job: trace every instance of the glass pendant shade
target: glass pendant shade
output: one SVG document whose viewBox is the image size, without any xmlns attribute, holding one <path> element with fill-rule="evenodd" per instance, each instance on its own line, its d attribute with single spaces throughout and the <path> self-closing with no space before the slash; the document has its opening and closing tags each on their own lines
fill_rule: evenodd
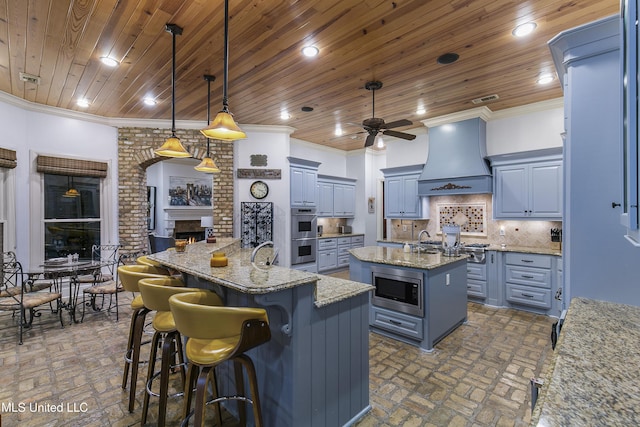
<svg viewBox="0 0 640 427">
<path fill-rule="evenodd" d="M 240 139 L 246 139 L 246 134 L 237 126 L 230 112 L 220 111 L 216 116 L 210 125 L 206 128 L 201 130 L 201 133 L 208 138 L 212 139 L 216 139 L 229 142 Z"/>
<path fill-rule="evenodd" d="M 214 160 L 208 157 L 206 157 L 202 159 L 201 163 L 194 167 L 194 169 L 200 172 L 209 173 L 218 173 L 222 171 L 217 167 L 217 166 L 214 161 Z"/>
<path fill-rule="evenodd" d="M 155 151 L 156 154 L 167 157 L 184 158 L 193 157 L 184 147 L 181 143 L 179 139 L 174 135 L 167 139 L 161 147 Z"/>
</svg>

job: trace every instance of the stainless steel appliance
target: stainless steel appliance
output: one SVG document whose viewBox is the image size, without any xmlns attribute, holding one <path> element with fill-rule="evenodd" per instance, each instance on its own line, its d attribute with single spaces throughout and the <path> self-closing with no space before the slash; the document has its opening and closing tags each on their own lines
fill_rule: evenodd
<svg viewBox="0 0 640 427">
<path fill-rule="evenodd" d="M 486 248 L 490 245 L 479 243 L 473 243 L 471 244 L 467 244 L 461 247 L 461 251 L 469 255 L 467 262 L 470 263 L 486 264 Z"/>
<path fill-rule="evenodd" d="M 315 208 L 292 208 L 291 213 L 291 239 L 313 238 L 317 238 L 317 217 Z"/>
<path fill-rule="evenodd" d="M 316 262 L 317 240 L 318 229 L 316 212 L 316 208 L 292 208 L 291 215 L 291 265 L 310 263 Z"/>
<path fill-rule="evenodd" d="M 372 283 L 375 288 L 371 301 L 374 306 L 376 306 L 424 318 L 423 275 L 423 274 L 417 271 L 411 271 L 397 268 L 376 266 L 371 266 L 372 278 Z"/>
<path fill-rule="evenodd" d="M 339 234 L 351 234 L 352 232 L 352 227 L 350 226 L 342 225 L 338 227 Z"/>
<path fill-rule="evenodd" d="M 442 244 L 443 254 L 446 256 L 459 256 L 460 245 L 460 226 L 454 225 L 448 224 L 450 225 L 442 225 Z"/>
</svg>

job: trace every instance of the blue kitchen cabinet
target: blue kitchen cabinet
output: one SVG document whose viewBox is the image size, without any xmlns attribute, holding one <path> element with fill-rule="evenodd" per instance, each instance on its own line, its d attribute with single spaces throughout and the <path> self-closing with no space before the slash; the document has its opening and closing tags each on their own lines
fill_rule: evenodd
<svg viewBox="0 0 640 427">
<path fill-rule="evenodd" d="M 327 182 L 318 181 L 317 188 L 318 186 L 318 202 L 317 215 L 320 217 L 332 217 L 334 209 L 334 184 Z"/>
<path fill-rule="evenodd" d="M 547 156 L 542 160 L 524 158 L 513 164 L 511 156 L 498 156 L 492 157 L 492 164 L 494 171 L 494 219 L 536 219 L 561 220 L 563 199 L 562 194 L 562 180 L 563 172 L 561 154 Z M 551 152 L 560 150 L 545 150 L 545 153 Z"/>
<path fill-rule="evenodd" d="M 290 166 L 290 203 L 291 207 L 314 207 L 317 205 L 316 196 L 316 191 L 319 162 L 311 161 L 289 157 Z"/>
<path fill-rule="evenodd" d="M 318 206 L 317 215 L 321 217 L 350 218 L 355 216 L 356 195 L 355 194 L 355 179 L 349 178 L 334 177 L 325 175 L 319 175 L 317 187 L 318 199 Z"/>
<path fill-rule="evenodd" d="M 422 169 L 425 165 L 417 165 L 413 166 L 382 169 L 385 178 L 384 182 L 385 200 L 385 218 L 400 218 L 405 219 L 420 218 L 424 219 L 428 218 L 429 213 L 428 204 L 428 198 L 418 196 L 418 182 Z"/>
<path fill-rule="evenodd" d="M 565 191 L 562 252 L 564 289 L 562 301 L 564 310 L 568 308 L 572 298 L 581 297 L 634 305 L 640 305 L 638 282 L 640 275 L 640 251 L 624 238 L 625 228 L 620 222 L 621 206 L 624 202 L 623 129 L 620 16 L 614 16 L 562 32 L 549 42 L 557 72 L 563 82 L 565 115 L 564 176 Z"/>
</svg>

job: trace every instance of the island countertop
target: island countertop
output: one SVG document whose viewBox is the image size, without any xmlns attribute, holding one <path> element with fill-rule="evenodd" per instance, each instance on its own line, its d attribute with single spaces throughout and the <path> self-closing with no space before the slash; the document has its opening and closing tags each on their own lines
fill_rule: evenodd
<svg viewBox="0 0 640 427">
<path fill-rule="evenodd" d="M 250 260 L 252 249 L 240 249 L 239 244 L 239 239 L 227 238 L 218 238 L 217 243 L 213 244 L 199 242 L 187 245 L 185 253 L 178 253 L 173 249 L 149 255 L 150 259 L 154 260 L 170 268 L 222 286 L 228 287 L 246 294 L 266 294 L 292 288 L 304 284 L 311 283 L 315 284 L 315 307 L 322 307 L 373 290 L 372 285 L 310 273 L 275 265 L 266 266 L 263 259 L 257 258 L 254 265 Z M 210 267 L 210 259 L 212 252 L 224 251 L 228 259 L 228 265 L 224 267 Z"/>
<path fill-rule="evenodd" d="M 361 261 L 380 264 L 384 264 L 428 270 L 438 268 L 458 261 L 467 259 L 469 255 L 463 254 L 455 257 L 445 256 L 440 252 L 435 254 L 423 253 L 405 252 L 400 248 L 394 248 L 378 246 L 368 246 L 360 248 L 354 248 L 349 251 L 355 258 Z"/>
<path fill-rule="evenodd" d="M 583 426 L 600 425 L 623 426 L 640 425 L 640 373 L 638 369 L 640 362 L 640 307 L 575 297 L 571 302 L 549 371 L 549 377 L 545 378 L 531 421 L 531 426 Z"/>
<path fill-rule="evenodd" d="M 514 245 L 505 245 L 504 248 L 501 244 L 485 241 L 479 242 L 466 242 L 469 243 L 485 243 L 489 245 L 484 249 L 488 250 L 492 250 L 500 252 L 514 252 L 535 254 L 559 256 L 563 256 L 561 250 L 550 248 L 552 247 L 538 247 Z M 401 244 L 408 243 L 414 246 L 418 244 L 418 240 L 386 239 L 376 241 L 382 244 L 388 243 L 393 244 Z"/>
</svg>

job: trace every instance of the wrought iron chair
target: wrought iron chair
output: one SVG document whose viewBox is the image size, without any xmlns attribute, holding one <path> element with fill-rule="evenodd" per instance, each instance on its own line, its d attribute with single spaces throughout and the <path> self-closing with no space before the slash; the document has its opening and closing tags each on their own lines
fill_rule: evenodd
<svg viewBox="0 0 640 427">
<path fill-rule="evenodd" d="M 114 280 L 114 273 L 116 265 L 118 261 L 118 252 L 121 246 L 122 245 L 92 245 L 91 257 L 92 261 L 102 261 L 108 263 L 106 273 L 105 271 L 99 272 L 102 274 L 89 274 L 79 275 L 76 280 L 80 283 L 89 283 L 94 284 L 98 282 L 106 282 Z"/>
<path fill-rule="evenodd" d="M 104 262 L 103 266 L 92 275 L 83 275 L 78 277 L 79 283 L 92 283 L 92 285 L 83 289 L 82 316 L 80 322 L 84 320 L 86 308 L 89 307 L 96 312 L 104 311 L 110 313 L 115 307 L 116 321 L 119 321 L 118 294 L 124 290 L 122 286 L 118 281 L 116 268 L 125 262 L 118 255 L 119 245 L 92 245 L 92 260 Z M 105 310 L 105 300 L 108 297 L 109 302 Z"/>
<path fill-rule="evenodd" d="M 19 315 L 19 345 L 23 344 L 23 329 L 30 328 L 33 322 L 34 318 L 42 316 L 37 308 L 44 305 L 49 305 L 58 316 L 62 327 L 64 327 L 62 316 L 61 297 L 61 293 L 42 289 L 43 285 L 47 282 L 40 282 L 38 286 L 34 286 L 34 278 L 26 279 L 21 264 L 17 261 L 15 253 L 11 252 L 4 252 L 2 255 L 2 269 L 0 273 L 1 282 L 0 289 L 0 311 L 11 311 L 14 318 L 17 311 Z M 56 301 L 55 309 L 51 304 Z"/>
</svg>

